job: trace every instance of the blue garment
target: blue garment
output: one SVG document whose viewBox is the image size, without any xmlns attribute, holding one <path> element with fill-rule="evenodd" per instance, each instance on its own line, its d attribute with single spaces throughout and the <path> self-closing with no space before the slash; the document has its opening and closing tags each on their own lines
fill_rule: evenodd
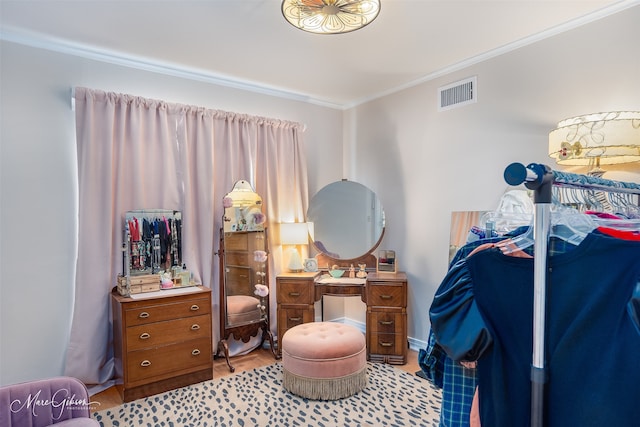
<svg viewBox="0 0 640 427">
<path fill-rule="evenodd" d="M 427 348 L 419 350 L 418 361 L 420 366 L 426 377 L 434 384 L 442 389 L 442 401 L 440 415 L 440 427 L 468 427 L 470 423 L 470 412 L 477 381 L 476 370 L 463 367 L 460 363 L 451 359 L 437 342 L 435 334 L 430 330 Z M 529 231 L 529 226 L 522 226 L 503 236 L 481 239 L 470 241 L 457 251 L 450 264 L 450 269 L 466 257 L 479 246 L 486 243 L 498 243 L 508 238 L 514 237 Z M 560 253 L 571 249 L 574 246 L 558 239 L 551 239 L 549 246 L 549 253 Z M 450 280 L 457 275 L 447 276 L 436 293 L 440 293 L 444 287 L 451 285 Z M 531 246 L 524 250 L 529 254 L 533 254 L 533 247 Z M 454 286 L 460 284 L 454 282 Z"/>
<path fill-rule="evenodd" d="M 640 274 L 640 242 L 617 239 L 594 230 L 573 250 L 549 258 L 547 279 L 546 366 L 548 375 L 544 403 L 544 425 L 548 427 L 635 426 L 640 418 L 640 313 L 640 290 L 637 285 Z M 530 368 L 532 351 L 533 289 L 533 259 L 504 256 L 497 248 L 479 252 L 455 265 L 448 276 L 451 285 L 443 288 L 435 297 L 430 311 L 433 328 L 439 342 L 451 357 L 458 360 L 478 360 L 478 378 L 481 420 L 484 425 L 495 427 L 530 426 Z"/>
<path fill-rule="evenodd" d="M 444 365 L 446 354 L 442 348 L 437 344 L 435 336 L 430 330 L 428 343 L 426 349 L 420 349 L 418 356 L 418 363 L 426 378 L 436 386 L 443 389 Z"/>
<path fill-rule="evenodd" d="M 426 377 L 435 385 L 442 388 L 442 395 L 439 424 L 440 427 L 468 427 L 470 423 L 470 411 L 477 382 L 475 369 L 466 368 L 451 359 L 437 342 L 435 334 L 430 330 L 427 348 L 419 351 L 418 360 L 420 366 Z M 477 247 L 485 243 L 504 241 L 508 236 L 501 236 L 470 241 L 457 251 L 452 260 L 450 266 L 451 267 L 464 258 Z M 529 227 L 521 227 L 509 235 L 514 236 L 526 231 Z"/>
</svg>

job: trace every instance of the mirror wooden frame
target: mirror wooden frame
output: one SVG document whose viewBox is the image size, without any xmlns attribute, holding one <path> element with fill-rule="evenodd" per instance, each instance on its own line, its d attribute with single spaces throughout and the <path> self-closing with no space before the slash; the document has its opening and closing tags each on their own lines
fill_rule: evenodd
<svg viewBox="0 0 640 427">
<path fill-rule="evenodd" d="M 237 181 L 232 191 L 225 196 L 223 203 L 225 210 L 219 241 L 220 281 L 220 338 L 215 356 L 223 355 L 231 372 L 236 371 L 230 361 L 230 353 L 228 341 L 232 337 L 245 343 L 262 331 L 260 346 L 268 339 L 274 358 L 278 358 L 269 322 L 270 312 L 268 294 L 262 297 L 256 293 L 257 285 L 265 285 L 269 290 L 268 245 L 267 229 L 264 225 L 265 219 L 262 213 L 262 200 L 246 180 Z M 229 313 L 229 298 L 236 298 L 232 307 L 243 306 L 242 310 L 237 313 Z M 249 311 L 245 310 L 252 305 L 254 309 Z M 230 321 L 230 316 L 234 316 L 234 321 Z"/>
</svg>

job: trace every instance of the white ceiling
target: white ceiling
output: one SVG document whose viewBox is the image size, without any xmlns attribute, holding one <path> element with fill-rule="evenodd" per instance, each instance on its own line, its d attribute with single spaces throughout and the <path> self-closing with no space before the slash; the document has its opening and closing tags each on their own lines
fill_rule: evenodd
<svg viewBox="0 0 640 427">
<path fill-rule="evenodd" d="M 0 37 L 7 40 L 107 61 L 156 70 L 338 107 L 350 106 L 438 76 L 526 44 L 639 4 L 640 0 L 492 0 L 382 0 L 380 15 L 373 23 L 361 30 L 341 35 L 314 35 L 294 28 L 282 18 L 279 0 L 4 0 L 0 0 Z"/>
</svg>

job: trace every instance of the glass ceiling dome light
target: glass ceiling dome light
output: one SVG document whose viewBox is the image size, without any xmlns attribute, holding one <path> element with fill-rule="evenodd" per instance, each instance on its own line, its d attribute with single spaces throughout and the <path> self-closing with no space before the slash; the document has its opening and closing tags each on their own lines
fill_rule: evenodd
<svg viewBox="0 0 640 427">
<path fill-rule="evenodd" d="M 369 24 L 378 16 L 380 9 L 380 0 L 283 0 L 281 10 L 286 20 L 294 26 L 305 31 L 318 34 L 340 34 L 357 30 Z"/>
</svg>

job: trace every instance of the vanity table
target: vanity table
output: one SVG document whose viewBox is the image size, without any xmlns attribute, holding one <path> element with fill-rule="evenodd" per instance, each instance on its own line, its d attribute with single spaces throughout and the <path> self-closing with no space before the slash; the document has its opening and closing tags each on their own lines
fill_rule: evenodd
<svg viewBox="0 0 640 427">
<path fill-rule="evenodd" d="M 341 296 L 360 296 L 367 306 L 366 325 L 367 360 L 398 365 L 406 364 L 407 358 L 407 279 L 405 273 L 386 274 L 370 273 L 366 279 L 339 278 L 321 279 L 322 273 L 316 272 L 305 272 L 301 273 L 283 273 L 276 277 L 278 336 L 280 340 L 287 330 L 299 324 L 315 321 L 315 302 L 320 300 L 324 295 Z M 278 345 L 278 354 L 282 350 Z"/>
<path fill-rule="evenodd" d="M 366 305 L 366 332 L 367 360 L 392 364 L 405 364 L 407 360 L 407 278 L 405 273 L 376 273 L 376 257 L 372 254 L 381 242 L 385 232 L 385 215 L 381 202 L 375 193 L 363 185 L 352 181 L 342 180 L 323 187 L 311 200 L 307 212 L 307 223 L 309 227 L 309 236 L 317 252 L 314 264 L 321 272 L 283 273 L 276 276 L 277 332 L 280 340 L 288 329 L 300 324 L 315 321 L 315 302 L 321 300 L 324 295 L 339 296 L 359 296 Z M 366 268 L 367 279 L 346 277 L 334 278 L 325 273 L 334 266 L 347 272 L 352 268 Z M 278 346 L 279 355 L 282 349 Z"/>
</svg>

